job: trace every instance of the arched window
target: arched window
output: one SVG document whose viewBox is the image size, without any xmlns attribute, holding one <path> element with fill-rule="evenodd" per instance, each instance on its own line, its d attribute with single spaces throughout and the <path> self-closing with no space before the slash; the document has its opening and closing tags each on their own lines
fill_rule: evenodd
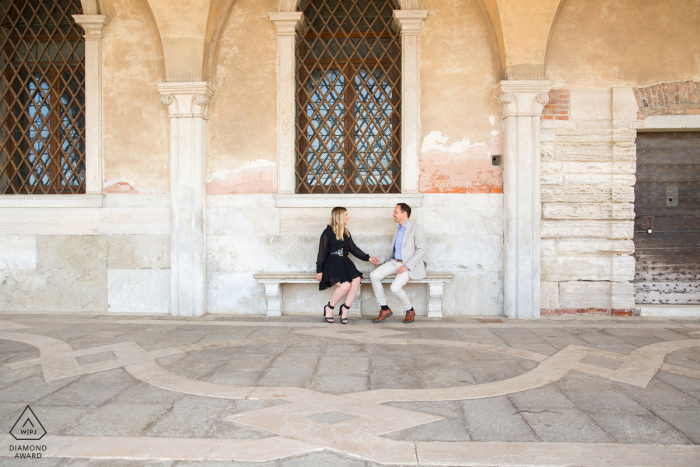
<svg viewBox="0 0 700 467">
<path fill-rule="evenodd" d="M 392 0 L 308 0 L 304 6 L 305 26 L 297 39 L 297 69 L 296 162 L 296 193 L 400 193 L 401 44 L 399 35 L 392 29 Z"/>
<path fill-rule="evenodd" d="M 0 66 L 3 70 L 0 82 L 0 138 L 2 145 L 0 156 L 0 194 L 85 193 L 85 45 L 82 32 L 71 16 L 81 12 L 80 0 L 0 0 L 0 15 L 1 35 Z"/>
</svg>

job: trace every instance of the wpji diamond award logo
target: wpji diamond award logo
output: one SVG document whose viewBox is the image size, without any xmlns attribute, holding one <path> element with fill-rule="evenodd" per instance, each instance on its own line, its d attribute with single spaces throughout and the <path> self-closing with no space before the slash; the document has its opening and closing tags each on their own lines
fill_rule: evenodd
<svg viewBox="0 0 700 467">
<path fill-rule="evenodd" d="M 43 426 L 30 407 L 31 406 L 27 406 L 15 423 L 9 433 L 18 441 L 37 441 L 42 439 L 46 432 Z M 30 443 L 22 443 L 18 444 L 10 444 L 9 451 L 15 453 L 14 458 L 42 458 L 42 452 L 46 452 L 46 445 Z"/>
</svg>

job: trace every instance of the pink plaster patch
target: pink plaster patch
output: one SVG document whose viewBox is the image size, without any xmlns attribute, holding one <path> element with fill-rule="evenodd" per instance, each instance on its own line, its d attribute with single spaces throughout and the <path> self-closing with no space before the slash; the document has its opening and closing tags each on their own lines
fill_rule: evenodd
<svg viewBox="0 0 700 467">
<path fill-rule="evenodd" d="M 207 185 L 207 193 L 215 195 L 220 194 L 270 193 L 277 192 L 277 169 L 274 164 L 274 166 L 244 168 L 229 172 L 224 178 L 214 177 Z"/>
<path fill-rule="evenodd" d="M 103 189 L 103 193 L 112 193 L 133 194 L 139 194 L 138 190 L 127 182 L 121 181 L 108 186 Z"/>
<path fill-rule="evenodd" d="M 500 135 L 495 135 L 484 145 L 477 145 L 469 147 L 463 152 L 451 152 L 432 149 L 421 153 L 420 162 L 420 192 L 427 193 L 502 193 L 503 182 L 502 167 L 492 166 L 490 154 L 501 154 L 502 140 Z"/>
</svg>

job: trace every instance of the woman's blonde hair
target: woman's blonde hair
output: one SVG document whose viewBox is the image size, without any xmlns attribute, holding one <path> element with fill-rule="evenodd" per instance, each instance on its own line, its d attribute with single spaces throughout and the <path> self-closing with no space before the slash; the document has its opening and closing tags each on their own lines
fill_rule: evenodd
<svg viewBox="0 0 700 467">
<path fill-rule="evenodd" d="M 345 226 L 344 219 L 344 215 L 347 209 L 343 207 L 336 207 L 332 209 L 331 216 L 330 225 L 335 235 L 337 240 L 342 240 L 344 235 L 350 236 L 349 232 Z"/>
</svg>

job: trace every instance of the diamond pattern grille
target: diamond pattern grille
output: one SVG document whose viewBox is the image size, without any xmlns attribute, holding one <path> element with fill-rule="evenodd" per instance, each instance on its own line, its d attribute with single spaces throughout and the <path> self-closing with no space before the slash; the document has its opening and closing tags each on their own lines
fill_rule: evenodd
<svg viewBox="0 0 700 467">
<path fill-rule="evenodd" d="M 80 13 L 80 0 L 1 0 L 0 5 L 1 42 L 0 65 L 3 71 L 0 83 L 0 139 L 2 146 L 0 153 L 0 194 L 85 193 L 85 103 L 84 40 L 71 15 Z"/>
<path fill-rule="evenodd" d="M 400 38 L 391 27 L 393 10 L 391 0 L 309 0 L 304 8 L 306 30 L 299 34 L 297 41 L 296 164 L 296 193 L 400 193 L 400 155 L 401 57 Z"/>
</svg>

